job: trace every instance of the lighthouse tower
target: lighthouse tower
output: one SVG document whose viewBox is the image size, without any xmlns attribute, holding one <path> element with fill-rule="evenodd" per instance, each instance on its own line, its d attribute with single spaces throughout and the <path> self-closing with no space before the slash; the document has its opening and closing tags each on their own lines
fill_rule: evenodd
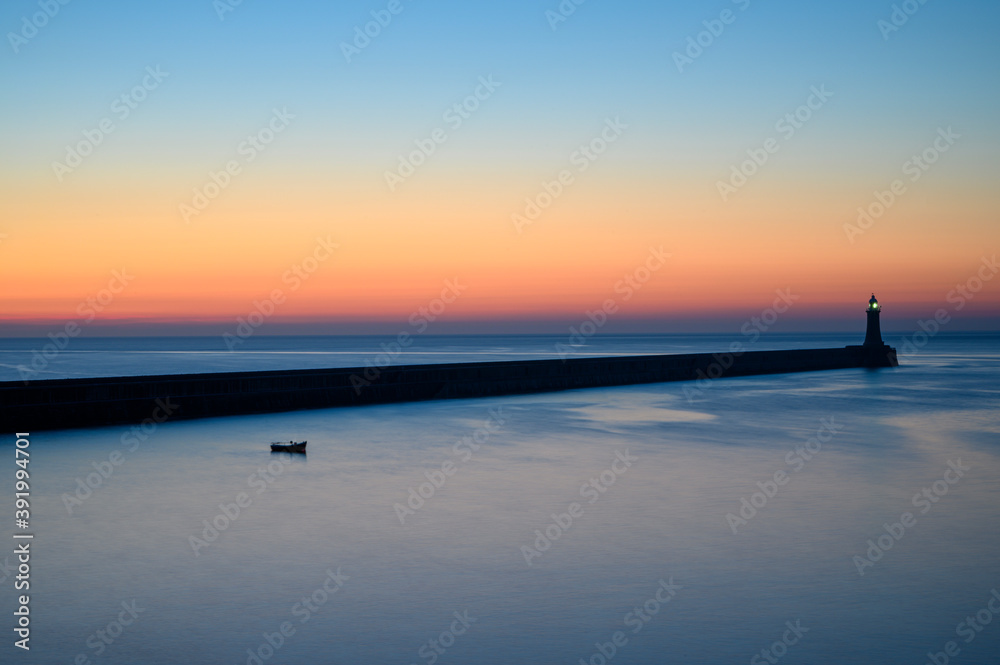
<svg viewBox="0 0 1000 665">
<path fill-rule="evenodd" d="M 867 308 L 867 324 L 866 337 L 863 346 L 869 348 L 880 348 L 884 346 L 880 329 L 880 306 L 873 293 Z"/>
</svg>

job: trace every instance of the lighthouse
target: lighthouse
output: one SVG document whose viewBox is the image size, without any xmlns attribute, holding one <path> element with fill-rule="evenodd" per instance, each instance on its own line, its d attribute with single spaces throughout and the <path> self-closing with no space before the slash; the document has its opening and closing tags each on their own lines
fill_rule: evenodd
<svg viewBox="0 0 1000 665">
<path fill-rule="evenodd" d="M 884 367 L 898 367 L 898 361 L 895 349 L 885 344 L 881 336 L 880 321 L 881 306 L 873 293 L 866 308 L 867 324 L 866 335 L 863 345 L 845 347 L 853 353 L 857 353 L 862 366 L 871 368 Z"/>
<path fill-rule="evenodd" d="M 877 348 L 881 349 L 884 345 L 881 334 L 880 327 L 880 306 L 874 294 L 873 293 L 866 309 L 867 315 L 867 322 L 866 337 L 863 346 L 869 348 Z"/>
</svg>

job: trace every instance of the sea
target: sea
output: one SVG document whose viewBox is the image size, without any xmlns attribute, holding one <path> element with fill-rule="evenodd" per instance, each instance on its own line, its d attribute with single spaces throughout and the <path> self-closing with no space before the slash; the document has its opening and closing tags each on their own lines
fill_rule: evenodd
<svg viewBox="0 0 1000 665">
<path fill-rule="evenodd" d="M 898 369 L 856 369 L 182 421 L 164 412 L 136 426 L 29 433 L 24 444 L 7 431 L 0 442 L 0 481 L 7 545 L 0 549 L 1 662 L 37 665 L 189 664 L 468 664 L 555 663 L 601 665 L 700 663 L 979 665 L 1000 663 L 1000 335 L 943 333 L 918 340 L 885 334 L 901 351 Z M 393 337 L 255 337 L 230 352 L 219 338 L 79 338 L 39 361 L 46 340 L 0 339 L 0 381 L 19 381 L 26 366 L 34 379 L 543 358 L 726 351 L 741 335 L 596 335 L 566 352 L 567 336 L 418 336 L 405 350 L 392 347 Z M 755 339 L 751 350 L 836 347 L 860 342 L 856 335 L 784 334 Z M 28 453 L 30 524 L 22 530 L 14 522 L 17 444 Z M 270 441 L 308 440 L 306 456 L 269 452 Z M 31 533 L 29 574 L 18 573 L 17 534 Z M 22 623 L 30 628 L 29 651 L 15 646 Z"/>
</svg>

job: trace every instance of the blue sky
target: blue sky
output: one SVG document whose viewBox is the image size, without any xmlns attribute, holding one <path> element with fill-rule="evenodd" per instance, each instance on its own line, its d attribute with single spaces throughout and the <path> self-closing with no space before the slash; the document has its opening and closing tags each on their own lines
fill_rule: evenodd
<svg viewBox="0 0 1000 665">
<path fill-rule="evenodd" d="M 767 127 L 814 84 L 827 83 L 845 109 L 823 129 L 839 141 L 849 123 L 857 134 L 882 138 L 871 154 L 885 154 L 887 144 L 949 122 L 996 135 L 992 121 L 998 110 L 995 31 L 1000 6 L 990 2 L 929 2 L 885 41 L 876 22 L 891 17 L 892 3 L 853 0 L 833 3 L 716 2 L 698 3 L 609 2 L 588 0 L 553 32 L 544 14 L 559 7 L 559 2 L 400 2 L 404 10 L 349 64 L 339 48 L 387 2 L 322 3 L 246 0 L 219 19 L 210 0 L 151 3 L 72 1 L 15 54 L 9 44 L 0 57 L 5 87 L 12 93 L 1 117 L 17 134 L 75 129 L 87 110 L 96 116 L 151 63 L 171 72 L 171 96 L 149 111 L 186 150 L 211 146 L 212 135 L 229 126 L 257 122 L 261 111 L 275 105 L 295 106 L 319 132 L 340 137 L 387 134 L 396 126 L 415 129 L 422 118 L 433 119 L 481 75 L 492 73 L 507 86 L 496 112 L 523 143 L 575 136 L 594 119 L 623 112 L 649 128 L 649 136 L 691 150 L 689 139 L 726 141 Z M 680 75 L 670 57 L 724 10 L 732 11 L 736 20 Z M 6 32 L 17 31 L 23 17 L 39 11 L 36 2 L 14 1 L 0 9 L 0 24 Z M 495 142 L 506 143 L 510 135 L 490 128 Z"/>
</svg>

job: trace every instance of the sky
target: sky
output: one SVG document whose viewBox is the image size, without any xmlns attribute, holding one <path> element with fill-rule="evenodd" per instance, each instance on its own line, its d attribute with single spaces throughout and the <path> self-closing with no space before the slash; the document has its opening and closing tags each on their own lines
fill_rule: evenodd
<svg viewBox="0 0 1000 665">
<path fill-rule="evenodd" d="M 518 0 L 503 2 L 180 0 L 168 3 L 72 0 L 9 0 L 0 7 L 0 170 L 0 335 L 44 334 L 70 323 L 123 334 L 191 333 L 218 329 L 258 311 L 268 333 L 331 334 L 404 329 L 421 308 L 434 312 L 434 332 L 555 331 L 608 305 L 611 331 L 732 331 L 788 293 L 794 303 L 781 317 L 782 330 L 861 329 L 861 310 L 874 290 L 884 307 L 883 328 L 906 330 L 944 308 L 953 330 L 1000 329 L 1000 293 L 994 260 L 1000 241 L 997 156 L 1000 152 L 999 4 L 991 1 L 681 2 Z"/>
</svg>

